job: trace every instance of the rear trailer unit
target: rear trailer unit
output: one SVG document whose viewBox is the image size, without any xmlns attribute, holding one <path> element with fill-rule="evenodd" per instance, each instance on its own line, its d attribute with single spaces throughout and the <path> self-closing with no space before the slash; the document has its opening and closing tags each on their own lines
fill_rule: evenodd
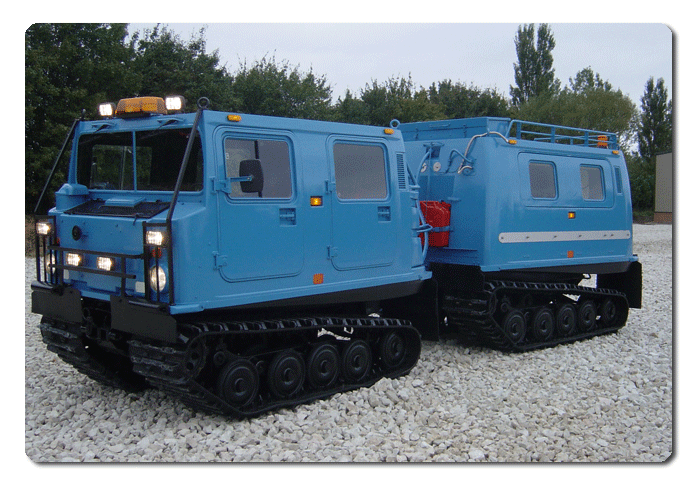
<svg viewBox="0 0 700 480">
<path fill-rule="evenodd" d="M 641 265 L 633 253 L 631 199 L 626 165 L 615 134 L 500 118 L 477 118 L 400 125 L 411 170 L 415 173 L 427 222 L 439 221 L 439 237 L 431 232 L 427 259 L 439 301 L 432 320 L 413 318 L 415 326 L 434 337 L 437 329 L 424 325 L 438 323 L 441 327 L 462 332 L 469 339 L 495 348 L 518 351 L 549 346 L 618 330 L 626 323 L 628 307 L 641 308 Z M 582 280 L 595 277 L 596 286 L 583 286 Z"/>
</svg>

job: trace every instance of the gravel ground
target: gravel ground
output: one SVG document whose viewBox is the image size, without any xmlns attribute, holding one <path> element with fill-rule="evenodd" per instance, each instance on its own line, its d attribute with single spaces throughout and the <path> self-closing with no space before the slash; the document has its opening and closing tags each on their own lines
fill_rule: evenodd
<svg viewBox="0 0 700 480">
<path fill-rule="evenodd" d="M 392 380 L 384 379 L 373 386 L 242 422 L 193 412 L 157 390 L 132 395 L 100 385 L 77 373 L 44 348 L 38 328 L 39 316 L 29 313 L 33 259 L 26 258 L 25 314 L 25 453 L 32 462 L 397 462 L 664 462 L 673 452 L 672 405 L 672 227 L 665 225 L 634 225 L 635 250 L 644 266 L 644 309 L 631 311 L 627 325 L 617 334 L 525 354 L 505 354 L 480 348 L 466 348 L 452 341 L 424 342 L 421 360 L 407 376 Z"/>
</svg>

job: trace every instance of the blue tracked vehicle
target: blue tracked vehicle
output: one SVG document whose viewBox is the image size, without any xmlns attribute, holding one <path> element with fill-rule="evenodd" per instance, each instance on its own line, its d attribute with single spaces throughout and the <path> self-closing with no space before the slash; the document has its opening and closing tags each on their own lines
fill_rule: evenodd
<svg viewBox="0 0 700 480">
<path fill-rule="evenodd" d="M 56 203 L 46 216 L 37 217 L 37 278 L 32 284 L 32 310 L 42 316 L 41 333 L 48 348 L 89 377 L 105 384 L 133 390 L 152 385 L 174 394 L 196 409 L 246 417 L 279 407 L 296 405 L 407 373 L 419 359 L 421 338 L 436 339 L 441 333 L 457 331 L 488 346 L 505 350 L 528 350 L 615 331 L 625 324 L 628 308 L 641 306 L 641 267 L 632 253 L 630 192 L 625 165 L 613 135 L 486 118 L 375 127 L 215 112 L 201 99 L 196 113 L 182 114 L 182 97 L 125 99 L 105 110 L 103 120 L 76 121 L 63 147 L 72 142 L 67 181 L 56 194 Z M 597 288 L 580 286 L 582 278 L 597 274 Z"/>
</svg>

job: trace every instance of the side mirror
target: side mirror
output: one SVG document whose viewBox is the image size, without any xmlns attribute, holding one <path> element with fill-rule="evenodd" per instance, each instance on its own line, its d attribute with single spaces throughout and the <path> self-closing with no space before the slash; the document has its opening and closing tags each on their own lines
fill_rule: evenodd
<svg viewBox="0 0 700 480">
<path fill-rule="evenodd" d="M 258 193 L 259 197 L 262 197 L 264 181 L 262 166 L 260 161 L 251 159 L 252 160 L 244 160 L 240 162 L 239 171 L 239 177 L 252 177 L 251 180 L 241 182 L 241 190 L 245 193 Z"/>
</svg>

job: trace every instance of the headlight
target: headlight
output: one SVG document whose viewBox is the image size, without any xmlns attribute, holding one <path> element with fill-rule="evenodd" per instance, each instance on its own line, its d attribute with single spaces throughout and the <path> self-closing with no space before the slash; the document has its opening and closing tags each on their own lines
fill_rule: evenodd
<svg viewBox="0 0 700 480">
<path fill-rule="evenodd" d="M 55 259 L 54 254 L 50 253 L 45 255 L 45 266 L 48 271 L 52 273 L 54 272 L 55 268 Z"/>
<path fill-rule="evenodd" d="M 38 222 L 36 225 L 36 231 L 38 235 L 46 236 L 47 234 L 48 236 L 51 231 L 51 224 L 47 222 Z"/>
<path fill-rule="evenodd" d="M 82 258 L 79 254 L 73 253 L 67 253 L 65 259 L 65 263 L 68 265 L 76 267 L 80 266 L 82 263 Z"/>
<path fill-rule="evenodd" d="M 146 232 L 146 244 L 154 246 L 163 246 L 166 242 L 166 236 L 163 232 L 156 230 L 150 230 Z"/>
<path fill-rule="evenodd" d="M 166 275 L 164 271 L 161 267 L 153 267 L 150 271 L 150 285 L 152 289 L 161 292 L 165 290 L 166 282 Z"/>
<path fill-rule="evenodd" d="M 114 268 L 116 263 L 113 258 L 107 257 L 98 257 L 97 260 L 97 265 L 98 269 L 104 270 L 107 271 L 112 271 Z"/>
</svg>

